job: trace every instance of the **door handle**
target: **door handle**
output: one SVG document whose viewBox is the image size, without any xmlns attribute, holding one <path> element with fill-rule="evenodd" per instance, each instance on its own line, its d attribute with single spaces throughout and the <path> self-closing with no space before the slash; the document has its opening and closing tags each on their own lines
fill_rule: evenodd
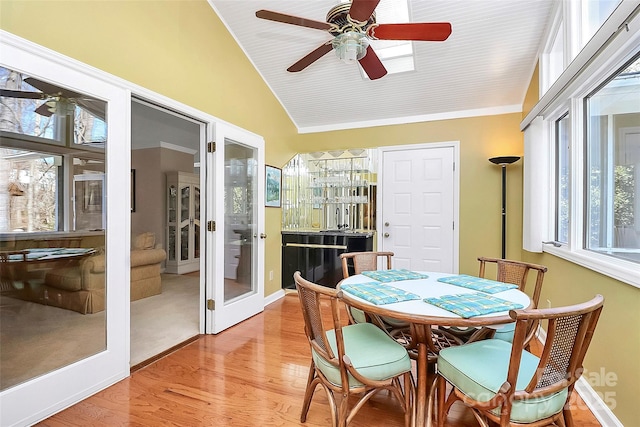
<svg viewBox="0 0 640 427">
<path fill-rule="evenodd" d="M 384 236 L 386 238 L 388 238 L 390 236 L 389 233 L 384 233 L 383 237 Z"/>
<path fill-rule="evenodd" d="M 260 233 L 260 238 L 262 239 L 266 239 L 267 237 L 268 236 L 264 233 Z"/>
</svg>

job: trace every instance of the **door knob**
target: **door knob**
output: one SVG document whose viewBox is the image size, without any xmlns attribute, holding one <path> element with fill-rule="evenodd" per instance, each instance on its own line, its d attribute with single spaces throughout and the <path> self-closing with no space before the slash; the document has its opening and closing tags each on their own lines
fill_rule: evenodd
<svg viewBox="0 0 640 427">
<path fill-rule="evenodd" d="M 390 236 L 389 233 L 384 233 L 384 237 L 387 238 Z"/>
<path fill-rule="evenodd" d="M 266 239 L 267 237 L 268 236 L 264 233 L 260 233 L 260 238 L 262 239 Z"/>
</svg>

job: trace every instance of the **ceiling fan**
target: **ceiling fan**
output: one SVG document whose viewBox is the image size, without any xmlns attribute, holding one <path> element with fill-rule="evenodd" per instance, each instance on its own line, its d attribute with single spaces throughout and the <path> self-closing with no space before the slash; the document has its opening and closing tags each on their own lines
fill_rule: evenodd
<svg viewBox="0 0 640 427">
<path fill-rule="evenodd" d="M 79 93 L 71 90 L 62 88 L 53 84 L 41 81 L 32 77 L 29 77 L 22 80 L 42 92 L 31 92 L 18 90 L 4 89 L 0 89 L 0 96 L 5 97 L 26 99 L 45 100 L 45 102 L 34 110 L 38 114 L 47 117 L 49 117 L 55 113 L 62 115 L 73 115 L 76 104 L 98 118 L 105 120 L 106 103 L 102 101 Z"/>
<path fill-rule="evenodd" d="M 428 41 L 445 41 L 452 32 L 450 23 L 414 23 L 380 24 L 376 23 L 375 10 L 381 0 L 354 0 L 350 3 L 343 3 L 335 6 L 328 11 L 326 18 L 326 22 L 311 20 L 277 12 L 262 10 L 255 12 L 258 18 L 305 27 L 328 31 L 334 38 L 314 50 L 288 68 L 288 72 L 300 72 L 329 52 L 334 49 L 338 57 L 346 62 L 353 62 L 357 60 L 371 80 L 378 79 L 386 75 L 387 71 L 378 56 L 369 44 L 369 40 L 405 40 Z"/>
</svg>

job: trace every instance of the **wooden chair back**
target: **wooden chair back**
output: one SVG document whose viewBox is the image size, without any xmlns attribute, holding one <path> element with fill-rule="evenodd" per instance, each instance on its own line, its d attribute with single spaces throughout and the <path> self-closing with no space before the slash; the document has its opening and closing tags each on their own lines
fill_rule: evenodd
<svg viewBox="0 0 640 427">
<path fill-rule="evenodd" d="M 337 293 L 335 289 L 316 284 L 306 280 L 301 276 L 300 272 L 295 272 L 294 276 L 294 280 L 301 306 L 305 325 L 305 332 L 310 344 L 319 355 L 328 361 L 338 366 L 341 362 L 339 356 L 334 354 L 327 340 L 325 329 L 326 323 L 331 323 L 331 328 L 335 329 L 337 341 L 338 350 L 344 354 L 340 317 Z M 329 301 L 331 317 L 331 322 L 323 321 L 321 306 L 321 300 Z"/>
<path fill-rule="evenodd" d="M 378 260 L 383 257 L 383 266 L 387 269 L 391 269 L 392 258 L 395 254 L 392 252 L 349 252 L 340 254 L 340 257 L 342 261 L 343 278 L 347 278 L 350 276 L 349 267 L 349 260 L 351 260 L 353 264 L 354 274 L 360 274 L 365 271 L 374 271 L 378 270 Z"/>
<path fill-rule="evenodd" d="M 596 295 L 591 301 L 571 306 L 556 308 L 521 310 L 510 311 L 510 315 L 516 322 L 514 339 L 507 378 L 507 382 L 512 385 L 509 398 L 505 400 L 505 406 L 510 406 L 513 401 L 538 398 L 542 396 L 549 396 L 568 386 L 567 402 L 571 402 L 571 396 L 575 383 L 582 375 L 584 358 L 591 342 L 604 302 L 603 295 Z M 522 352 L 527 344 L 527 335 L 530 328 L 536 329 L 539 322 L 546 323 L 547 333 L 536 372 L 524 390 L 514 391 L 517 379 Z M 564 416 L 570 418 L 569 405 L 565 405 Z"/>
<path fill-rule="evenodd" d="M 536 271 L 536 279 L 532 296 L 534 308 L 538 307 L 544 275 L 547 271 L 547 267 L 540 265 L 521 261 L 482 257 L 478 257 L 478 261 L 480 262 L 479 277 L 484 278 L 485 276 L 486 264 L 491 263 L 496 264 L 497 272 L 496 280 L 517 285 L 524 293 L 530 271 Z"/>
</svg>

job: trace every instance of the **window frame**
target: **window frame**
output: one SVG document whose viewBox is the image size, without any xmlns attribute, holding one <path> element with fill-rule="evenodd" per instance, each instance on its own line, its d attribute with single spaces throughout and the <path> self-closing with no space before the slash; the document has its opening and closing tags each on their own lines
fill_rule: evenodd
<svg viewBox="0 0 640 427">
<path fill-rule="evenodd" d="M 525 235 L 541 237 L 543 243 L 540 251 L 545 252 L 640 288 L 640 264 L 585 249 L 586 212 L 584 186 L 588 184 L 586 177 L 586 129 L 584 99 L 612 78 L 637 54 L 640 43 L 640 14 L 636 11 L 637 6 L 623 1 L 591 40 L 578 54 L 548 91 L 542 96 L 539 102 L 525 118 L 521 124 L 521 129 L 527 132 L 527 128 L 539 115 L 543 120 L 543 130 L 539 134 L 525 139 L 540 147 L 549 147 L 548 155 L 540 157 L 540 161 L 551 173 L 533 176 L 534 181 L 525 185 L 525 193 L 537 184 L 550 190 L 545 202 L 549 208 L 546 214 L 533 212 L 533 206 L 524 208 L 531 210 L 524 215 L 534 219 L 523 224 Z M 570 218 L 568 243 L 555 242 L 557 189 L 556 182 L 555 123 L 569 111 L 570 153 Z M 525 250 L 538 251 L 535 242 L 525 246 Z M 544 76 L 544 63 L 541 58 L 540 79 Z M 545 221 L 535 221 L 536 215 L 546 215 Z"/>
</svg>

